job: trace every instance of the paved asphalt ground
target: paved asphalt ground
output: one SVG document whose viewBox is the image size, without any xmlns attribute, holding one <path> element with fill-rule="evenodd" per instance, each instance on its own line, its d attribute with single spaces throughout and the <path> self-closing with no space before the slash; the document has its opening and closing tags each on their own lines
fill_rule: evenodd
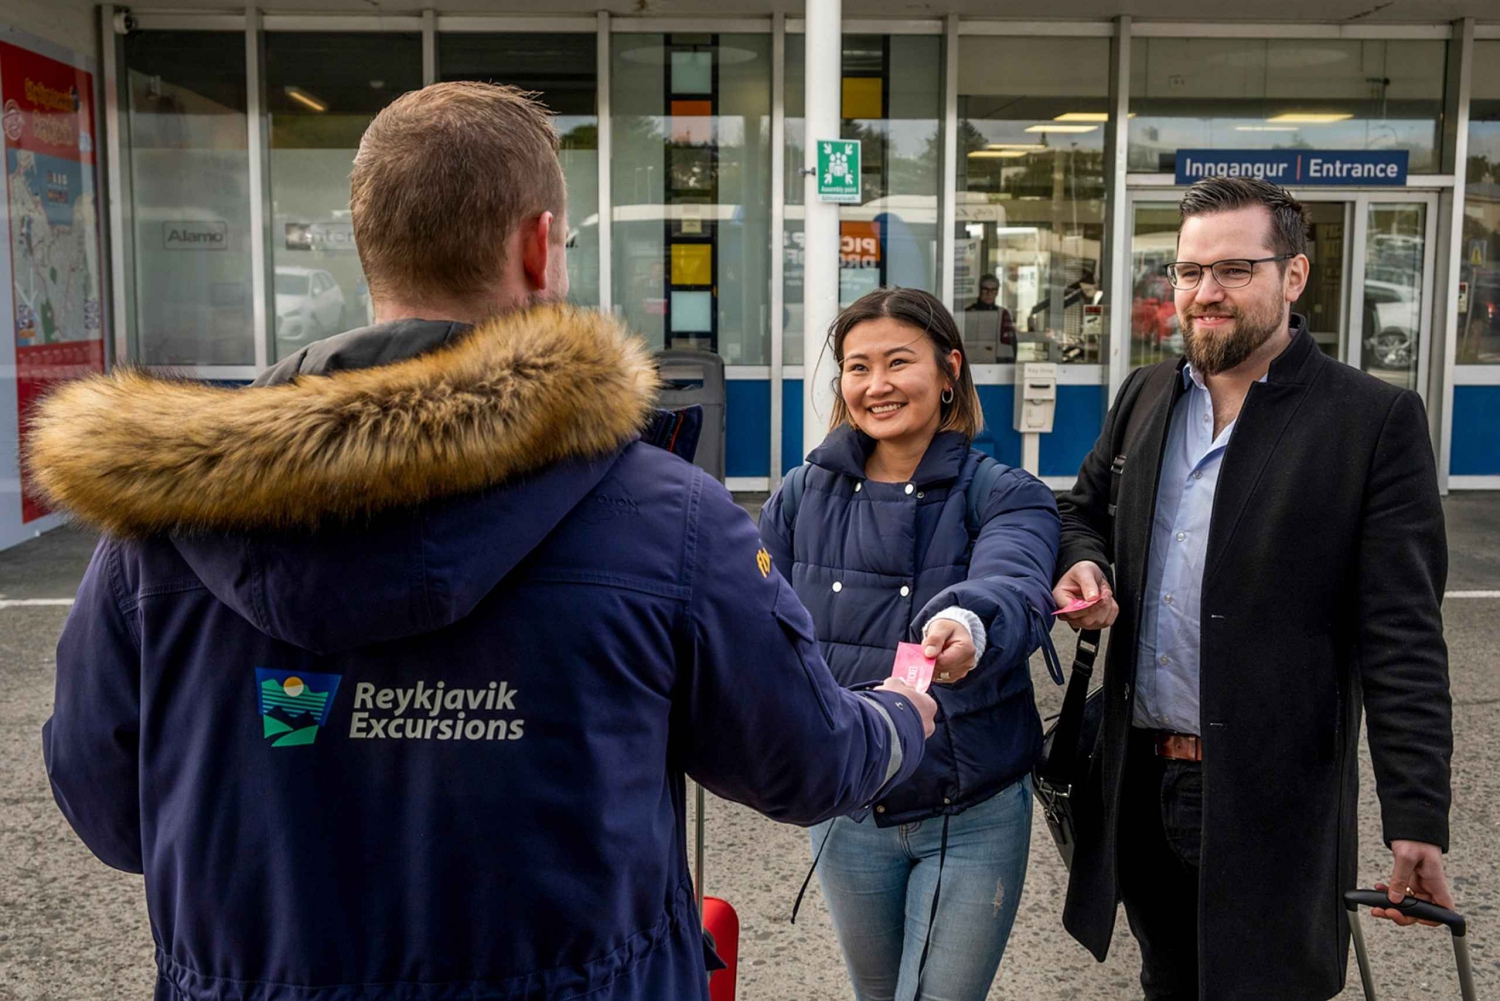
<svg viewBox="0 0 1500 1001">
<path fill-rule="evenodd" d="M 56 640 L 68 608 L 34 601 L 71 598 L 92 548 L 92 539 L 75 530 L 60 530 L 0 554 L 0 1000 L 120 1001 L 149 998 L 153 987 L 152 945 L 139 879 L 99 864 L 73 835 L 52 803 L 42 765 L 39 731 L 50 710 Z M 1447 501 L 1451 563 L 1446 618 L 1455 707 L 1453 846 L 1447 862 L 1460 907 L 1468 916 L 1479 997 L 1500 998 L 1500 741 L 1500 634 L 1494 629 L 1500 598 L 1473 594 L 1500 591 L 1500 495 L 1455 495 Z M 809 860 L 805 832 L 773 823 L 733 804 L 711 800 L 708 815 L 708 892 L 731 900 L 742 921 L 739 998 L 752 1001 L 852 998 L 816 880 L 795 928 L 786 919 Z M 1031 862 L 1017 923 L 990 999 L 1138 999 L 1138 955 L 1121 915 L 1109 960 L 1099 965 L 1061 931 L 1059 916 L 1066 878 L 1039 816 L 1034 819 Z M 1459 997 L 1447 933 L 1439 929 L 1399 929 L 1365 920 L 1382 999 L 1421 1001 Z M 1389 874 L 1389 855 L 1381 846 L 1371 770 L 1363 755 L 1360 878 L 1366 885 Z M 1245 903 L 1269 922 L 1289 919 L 1275 908 L 1279 874 L 1272 868 L 1245 889 Z M 1033 673 L 1043 713 L 1055 712 L 1061 693 L 1034 659 Z M 1055 636 L 1067 661 L 1072 635 L 1061 625 Z M 1351 986 L 1341 997 L 1360 997 L 1351 957 Z"/>
</svg>

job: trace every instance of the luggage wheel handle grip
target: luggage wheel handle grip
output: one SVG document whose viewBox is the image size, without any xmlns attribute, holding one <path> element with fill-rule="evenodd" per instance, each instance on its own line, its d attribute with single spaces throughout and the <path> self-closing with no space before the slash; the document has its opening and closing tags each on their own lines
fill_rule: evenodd
<svg viewBox="0 0 1500 1001">
<path fill-rule="evenodd" d="M 1404 915 L 1422 920 L 1431 921 L 1448 926 L 1454 937 L 1459 938 L 1466 936 L 1466 920 L 1464 916 L 1435 904 L 1407 895 L 1399 905 L 1391 902 L 1387 893 L 1371 889 L 1347 891 L 1344 895 L 1344 905 L 1350 911 L 1355 911 L 1360 907 L 1384 908 L 1398 911 Z"/>
</svg>

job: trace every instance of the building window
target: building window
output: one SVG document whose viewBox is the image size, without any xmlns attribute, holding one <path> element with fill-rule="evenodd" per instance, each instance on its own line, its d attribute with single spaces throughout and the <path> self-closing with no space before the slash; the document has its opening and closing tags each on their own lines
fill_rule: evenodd
<svg viewBox="0 0 1500 1001">
<path fill-rule="evenodd" d="M 1102 257 L 1104 239 L 1106 179 L 1103 141 L 1108 117 L 1108 39 L 1050 39 L 965 36 L 959 39 L 955 301 L 951 305 L 963 328 L 967 353 L 973 363 L 1013 363 L 1019 342 L 1042 342 L 1047 357 L 1063 362 L 1099 364 L 1105 356 L 1106 315 Z"/>
<path fill-rule="evenodd" d="M 1456 359 L 1458 364 L 1500 364 L 1500 41 L 1475 41 L 1473 48 L 1470 118 L 1463 229 L 1460 251 L 1459 339 Z"/>
<path fill-rule="evenodd" d="M 249 171 L 244 33 L 227 32 L 155 31 L 130 33 L 124 40 L 129 160 L 134 249 L 134 343 L 131 359 L 146 365 L 198 366 L 253 365 L 255 360 L 251 278 L 251 248 Z"/>
<path fill-rule="evenodd" d="M 1133 42 L 1128 161 L 1129 171 L 1174 172 L 1178 148 L 1260 149 L 1408 150 L 1411 174 L 1438 171 L 1447 46 L 1441 41 L 1147 38 Z"/>
<path fill-rule="evenodd" d="M 770 259 L 770 121 L 771 39 L 769 35 L 667 34 L 619 34 L 612 37 L 613 249 L 615 299 L 632 329 L 644 335 L 652 347 L 716 350 L 729 365 L 769 364 L 767 293 Z"/>
<path fill-rule="evenodd" d="M 269 113 L 273 314 L 272 359 L 284 357 L 319 339 L 374 322 L 373 309 L 355 245 L 349 209 L 349 173 L 363 133 L 376 114 L 399 95 L 422 86 L 421 36 L 413 33 L 271 33 L 265 36 L 266 105 Z"/>
<path fill-rule="evenodd" d="M 840 303 L 844 307 L 874 288 L 890 284 L 938 292 L 938 194 L 941 184 L 941 150 L 942 84 L 941 35 L 844 35 L 842 59 L 841 138 L 861 140 L 861 205 L 840 205 L 841 248 Z M 793 34 L 786 39 L 786 167 L 784 357 L 787 365 L 803 364 L 803 163 L 807 139 L 805 125 L 805 35 Z"/>
<path fill-rule="evenodd" d="M 554 115 L 554 124 L 561 140 L 560 156 L 567 188 L 569 300 L 581 306 L 599 305 L 599 269 L 597 35 L 592 33 L 444 33 L 438 37 L 438 67 L 440 80 L 474 80 L 511 85 L 538 94 L 538 98 Z"/>
</svg>

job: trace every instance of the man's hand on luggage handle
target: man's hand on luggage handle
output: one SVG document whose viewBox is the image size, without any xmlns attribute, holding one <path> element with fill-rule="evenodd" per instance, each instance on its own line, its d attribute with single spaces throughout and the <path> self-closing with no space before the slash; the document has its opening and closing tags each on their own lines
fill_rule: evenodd
<svg viewBox="0 0 1500 1001">
<path fill-rule="evenodd" d="M 924 731 L 924 737 L 930 738 L 935 730 L 935 719 L 938 705 L 931 697 L 914 689 L 896 678 L 888 678 L 876 689 L 898 693 L 908 699 L 921 717 Z"/>
<path fill-rule="evenodd" d="M 974 642 L 968 630 L 962 623 L 948 619 L 937 619 L 928 625 L 923 642 L 925 656 L 936 660 L 933 679 L 935 683 L 952 684 L 962 680 L 976 665 Z"/>
<path fill-rule="evenodd" d="M 1375 883 L 1375 889 L 1387 892 L 1393 903 L 1399 903 L 1407 894 L 1451 910 L 1456 908 L 1446 877 L 1441 849 L 1438 845 L 1408 840 L 1394 840 L 1391 845 L 1394 858 L 1393 872 L 1389 883 Z M 1409 926 L 1420 922 L 1394 909 L 1372 908 L 1372 916 L 1391 920 L 1401 926 Z M 1423 925 L 1436 926 L 1435 922 L 1421 921 Z"/>
<path fill-rule="evenodd" d="M 1119 609 L 1103 571 L 1094 562 L 1082 561 L 1073 565 L 1059 581 L 1052 593 L 1058 608 L 1062 608 L 1078 600 L 1090 600 L 1102 594 L 1104 598 L 1089 608 L 1057 616 L 1076 630 L 1083 629 L 1102 629 L 1111 626 L 1117 617 Z"/>
</svg>

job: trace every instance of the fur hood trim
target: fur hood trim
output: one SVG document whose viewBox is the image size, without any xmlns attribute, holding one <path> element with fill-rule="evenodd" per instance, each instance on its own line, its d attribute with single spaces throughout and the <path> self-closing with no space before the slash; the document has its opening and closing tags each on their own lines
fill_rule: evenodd
<svg viewBox="0 0 1500 1001">
<path fill-rule="evenodd" d="M 451 345 L 401 362 L 252 389 L 227 389 L 124 370 L 65 384 L 42 401 L 29 424 L 27 462 L 49 505 L 117 536 L 138 537 L 161 532 L 225 532 L 312 527 L 480 489 L 561 460 L 607 454 L 625 445 L 644 424 L 657 389 L 657 371 L 643 344 L 609 315 L 561 306 L 544 306 L 491 320 Z"/>
</svg>

